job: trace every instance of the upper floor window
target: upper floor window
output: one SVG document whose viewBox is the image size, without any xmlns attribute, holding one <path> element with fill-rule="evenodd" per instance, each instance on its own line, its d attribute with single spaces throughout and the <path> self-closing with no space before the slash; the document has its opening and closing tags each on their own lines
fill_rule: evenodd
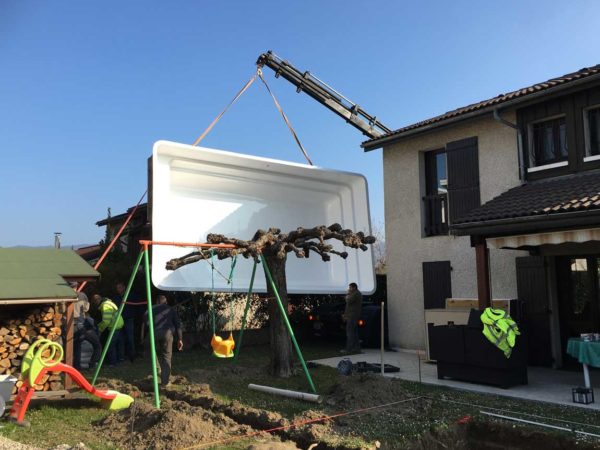
<svg viewBox="0 0 600 450">
<path fill-rule="evenodd" d="M 565 116 L 549 119 L 529 124 L 529 154 L 530 158 L 529 171 L 533 171 L 537 168 L 550 165 L 553 167 L 567 165 L 568 151 L 567 140 L 566 123 Z"/>
<path fill-rule="evenodd" d="M 600 105 L 595 107 L 584 110 L 584 120 L 585 142 L 585 153 L 586 159 L 591 160 L 592 158 L 588 159 L 587 157 L 592 157 L 600 155 Z"/>
<path fill-rule="evenodd" d="M 439 235 L 448 233 L 447 182 L 446 155 L 445 149 L 437 150 L 424 153 L 425 163 L 425 196 L 423 199 L 424 203 L 425 225 L 425 235 L 430 236 Z"/>
</svg>

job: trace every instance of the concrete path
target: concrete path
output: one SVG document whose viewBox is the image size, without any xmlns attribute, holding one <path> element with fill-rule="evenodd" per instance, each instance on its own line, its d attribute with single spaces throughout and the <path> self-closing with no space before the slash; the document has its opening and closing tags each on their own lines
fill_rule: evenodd
<svg viewBox="0 0 600 450">
<path fill-rule="evenodd" d="M 533 400 L 592 409 L 600 410 L 600 372 L 596 370 L 591 370 L 592 385 L 597 396 L 596 402 L 589 405 L 576 404 L 572 402 L 571 388 L 584 385 L 583 372 L 566 371 L 535 367 L 529 367 L 528 372 L 529 384 L 505 389 L 489 386 L 450 380 L 438 380 L 436 363 L 425 362 L 421 360 L 415 351 L 400 350 L 395 352 L 385 352 L 384 359 L 386 364 L 391 364 L 400 368 L 400 372 L 385 375 L 411 381 L 421 381 L 427 384 L 446 386 L 471 391 Z M 345 357 L 349 358 L 353 363 L 364 361 L 371 363 L 380 363 L 380 351 L 372 349 L 366 349 L 362 354 L 330 358 L 311 361 L 318 364 L 334 367 Z"/>
</svg>

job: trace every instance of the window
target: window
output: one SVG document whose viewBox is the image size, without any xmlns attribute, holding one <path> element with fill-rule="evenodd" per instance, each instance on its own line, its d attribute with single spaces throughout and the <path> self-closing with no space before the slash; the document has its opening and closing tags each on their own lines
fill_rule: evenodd
<svg viewBox="0 0 600 450">
<path fill-rule="evenodd" d="M 586 160 L 593 160 L 599 158 L 590 158 L 588 157 L 600 156 L 600 107 L 596 107 L 584 110 L 584 126 L 585 136 L 586 156 Z"/>
<path fill-rule="evenodd" d="M 557 167 L 567 165 L 568 152 L 566 126 L 566 121 L 564 116 L 533 123 L 529 126 L 529 163 L 530 170 L 537 168 L 552 165 L 551 167 L 544 167 L 546 168 Z"/>
<path fill-rule="evenodd" d="M 423 197 L 425 218 L 425 236 L 431 236 L 446 234 L 448 233 L 447 194 L 447 184 L 446 153 L 444 149 L 440 150 L 425 152 L 425 197 Z"/>
</svg>

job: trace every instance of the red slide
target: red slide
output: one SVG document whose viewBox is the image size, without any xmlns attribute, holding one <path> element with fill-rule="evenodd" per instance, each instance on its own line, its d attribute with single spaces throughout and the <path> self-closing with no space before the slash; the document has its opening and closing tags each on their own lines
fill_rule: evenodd
<svg viewBox="0 0 600 450">
<path fill-rule="evenodd" d="M 83 389 L 89 393 L 99 398 L 107 400 L 112 400 L 117 396 L 118 392 L 109 390 L 101 390 L 97 389 L 90 384 L 87 380 L 78 370 L 71 366 L 63 363 L 59 363 L 52 367 L 52 371 L 58 371 L 63 372 L 69 375 L 73 381 Z"/>
<path fill-rule="evenodd" d="M 69 376 L 75 383 L 90 394 L 101 399 L 102 405 L 106 408 L 113 410 L 121 409 L 129 407 L 134 400 L 131 396 L 112 390 L 103 390 L 94 388 L 79 371 L 69 365 L 61 363 L 57 363 L 47 367 L 43 367 L 37 376 L 36 383 L 38 383 L 48 371 L 63 372 Z M 18 423 L 22 423 L 31 399 L 35 391 L 34 387 L 29 384 L 29 380 L 25 379 L 18 391 L 12 406 L 10 413 L 10 417 Z"/>
</svg>

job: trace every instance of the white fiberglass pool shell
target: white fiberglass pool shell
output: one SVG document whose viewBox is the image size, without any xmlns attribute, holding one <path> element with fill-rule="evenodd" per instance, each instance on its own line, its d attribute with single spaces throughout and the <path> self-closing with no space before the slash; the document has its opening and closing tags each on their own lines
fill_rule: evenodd
<svg viewBox="0 0 600 450">
<path fill-rule="evenodd" d="M 367 185 L 365 178 L 358 174 L 329 170 L 316 167 L 158 140 L 153 147 L 152 203 L 153 241 L 204 243 L 209 232 L 246 240 L 251 239 L 257 230 L 276 227 L 286 233 L 299 227 L 310 228 L 319 225 L 341 224 L 345 228 L 370 234 L 370 224 Z M 308 258 L 297 258 L 292 252 L 288 255 L 286 274 L 289 293 L 344 293 L 349 282 L 356 282 L 363 293 L 372 293 L 375 288 L 372 249 L 364 251 L 346 248 L 339 242 L 331 240 L 335 250 L 349 252 L 346 260 L 334 255 L 327 263 L 314 253 Z M 212 283 L 210 266 L 205 260 L 171 271 L 165 269 L 166 261 L 193 252 L 194 248 L 153 245 L 152 250 L 152 281 L 159 289 L 177 291 L 210 291 Z M 235 268 L 233 291 L 244 292 L 248 289 L 253 261 L 239 257 Z M 230 270 L 231 259 L 219 261 L 215 259 L 215 267 L 224 277 L 215 272 L 214 283 L 215 291 L 228 291 L 232 288 L 225 280 Z M 265 278 L 259 266 L 254 286 L 256 292 L 266 292 Z"/>
</svg>

